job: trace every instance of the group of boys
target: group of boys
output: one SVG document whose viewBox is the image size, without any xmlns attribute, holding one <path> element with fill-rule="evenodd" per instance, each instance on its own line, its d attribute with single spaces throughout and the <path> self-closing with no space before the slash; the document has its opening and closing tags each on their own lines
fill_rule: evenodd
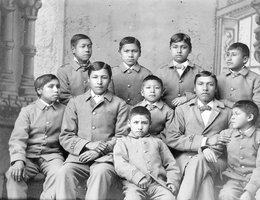
<svg viewBox="0 0 260 200">
<path fill-rule="evenodd" d="M 171 63 L 158 69 L 155 74 L 138 63 L 141 52 L 141 43 L 135 37 L 124 37 L 119 44 L 119 53 L 123 62 L 118 66 L 112 68 L 104 62 L 90 62 L 92 51 L 92 41 L 88 36 L 81 34 L 74 35 L 71 40 L 71 48 L 74 56 L 72 60 L 58 69 L 57 77 L 51 74 L 42 75 L 35 80 L 35 88 L 39 99 L 21 110 L 10 138 L 9 145 L 11 166 L 7 172 L 7 193 L 9 199 L 27 199 L 27 186 L 26 182 L 40 172 L 46 175 L 41 199 L 77 199 L 77 185 L 87 181 L 87 190 L 85 198 L 90 200 L 109 199 L 131 199 L 186 200 L 214 200 L 216 196 L 215 185 L 216 179 L 224 184 L 219 193 L 219 200 L 247 200 L 260 199 L 260 156 L 259 152 L 260 138 L 260 131 L 257 127 L 260 101 L 260 76 L 245 67 L 249 57 L 249 48 L 244 43 L 234 43 L 229 47 L 226 60 L 228 68 L 226 72 L 217 77 L 213 74 L 190 62 L 187 58 L 192 49 L 190 37 L 183 33 L 177 33 L 170 38 L 170 49 L 173 59 Z M 68 153 L 64 163 L 63 149 Z"/>
</svg>

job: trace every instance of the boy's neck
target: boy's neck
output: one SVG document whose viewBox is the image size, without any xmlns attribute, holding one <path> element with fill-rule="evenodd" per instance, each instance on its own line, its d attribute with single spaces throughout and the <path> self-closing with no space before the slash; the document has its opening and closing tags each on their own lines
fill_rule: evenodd
<svg viewBox="0 0 260 200">
<path fill-rule="evenodd" d="M 237 68 L 231 69 L 229 70 L 232 72 L 239 72 L 244 68 L 244 64 L 243 66 Z"/>
<path fill-rule="evenodd" d="M 159 102 L 160 100 L 160 99 L 154 102 L 152 102 L 148 100 L 145 99 L 145 101 L 149 104 L 155 104 Z"/>
<path fill-rule="evenodd" d="M 91 95 L 94 96 L 102 96 L 106 94 L 107 90 L 101 94 L 96 94 L 91 88 L 90 92 L 91 90 Z"/>
<path fill-rule="evenodd" d="M 238 128 L 239 131 L 243 133 L 245 132 L 254 126 L 253 124 L 249 123 L 240 128 Z"/>
<path fill-rule="evenodd" d="M 88 64 L 90 61 L 89 60 L 83 61 L 79 59 L 74 55 L 74 59 L 79 65 L 84 64 Z"/>
<path fill-rule="evenodd" d="M 48 106 L 49 106 L 55 103 L 56 102 L 51 101 L 47 102 L 47 101 L 41 98 L 39 98 L 40 100 L 41 101 Z"/>
<path fill-rule="evenodd" d="M 136 65 L 137 63 L 137 62 L 132 65 L 131 66 L 124 62 L 122 63 L 128 68 L 130 68 Z"/>
</svg>

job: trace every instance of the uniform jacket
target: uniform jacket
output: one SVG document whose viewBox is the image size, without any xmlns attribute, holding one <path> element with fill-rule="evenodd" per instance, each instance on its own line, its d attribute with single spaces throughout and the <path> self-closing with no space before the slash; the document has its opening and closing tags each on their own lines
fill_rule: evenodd
<svg viewBox="0 0 260 200">
<path fill-rule="evenodd" d="M 226 135 L 231 136 L 231 140 L 226 147 L 227 151 L 228 159 L 227 161 L 228 165 L 227 169 L 223 173 L 224 175 L 230 178 L 242 181 L 246 183 L 245 189 L 255 196 L 256 191 L 260 188 L 260 147 L 259 149 L 260 143 L 260 129 L 257 129 L 253 126 L 249 131 L 241 135 L 237 129 L 229 129 L 225 130 L 220 133 L 222 135 Z"/>
<path fill-rule="evenodd" d="M 167 129 L 170 125 L 173 119 L 174 115 L 174 111 L 164 102 L 160 100 L 160 101 L 157 102 L 157 106 L 154 109 L 150 110 L 152 122 L 149 132 L 152 136 L 156 136 L 161 137 L 161 134 L 164 138 L 164 136 L 167 131 Z M 148 103 L 144 100 L 139 103 L 135 106 L 140 106 L 147 107 Z"/>
<path fill-rule="evenodd" d="M 196 74 L 203 70 L 202 69 L 202 68 L 190 62 L 190 63 L 185 70 L 182 75 L 183 76 L 179 76 L 179 74 L 177 71 L 175 66 L 173 66 L 173 62 L 170 62 L 170 63 L 159 68 L 158 69 L 155 74 L 156 75 L 160 78 L 161 78 L 164 84 L 165 91 L 163 96 L 163 100 L 171 107 L 173 107 L 171 101 L 172 103 L 172 100 L 178 97 L 185 95 L 188 99 L 189 100 L 195 97 L 194 92 L 194 81 Z"/>
<path fill-rule="evenodd" d="M 182 172 L 184 171 L 184 167 L 189 161 L 191 157 L 197 154 L 200 149 L 203 137 L 209 137 L 219 133 L 223 130 L 229 127 L 229 121 L 231 117 L 231 109 L 226 107 L 225 107 L 224 103 L 214 99 L 214 104 L 211 115 L 208 122 L 207 126 L 204 125 L 201 115 L 200 111 L 197 105 L 197 98 L 195 98 L 184 104 L 177 107 L 175 111 L 175 116 L 171 125 L 170 126 L 166 135 L 165 141 L 168 146 L 175 151 L 176 159 L 180 165 Z"/>
<path fill-rule="evenodd" d="M 24 108 L 23 107 L 15 123 L 9 142 L 10 162 L 12 163 L 19 160 L 26 162 L 26 158 L 37 158 L 41 157 L 48 161 L 58 157 L 59 158 L 63 159 L 61 147 L 59 143 L 59 136 L 61 129 L 61 125 L 64 111 L 65 107 L 64 105 L 56 102 L 49 108 L 39 99 Z"/>
<path fill-rule="evenodd" d="M 115 169 L 118 175 L 133 183 L 137 185 L 142 178 L 147 177 L 151 177 L 160 184 L 166 187 L 167 184 L 174 184 L 177 190 L 179 188 L 180 178 L 180 171 L 178 167 L 174 158 L 168 148 L 163 141 L 158 138 L 146 136 L 141 138 L 137 138 L 130 132 L 129 136 L 118 139 L 114 149 L 114 161 Z"/>
<path fill-rule="evenodd" d="M 114 92 L 114 94 L 123 99 L 130 105 L 134 105 L 141 101 L 142 101 L 143 98 L 141 94 L 141 90 L 143 79 L 147 76 L 151 74 L 152 74 L 151 71 L 144 67 L 138 64 L 133 67 L 133 69 L 127 69 L 125 65 L 122 62 L 120 65 L 112 68 L 112 76 L 113 84 L 110 84 L 110 88 L 109 89 Z"/>
<path fill-rule="evenodd" d="M 118 97 L 114 95 L 108 90 L 102 99 L 97 105 L 91 95 L 90 89 L 87 92 L 71 99 L 68 104 L 65 111 L 63 120 L 62 129 L 60 136 L 60 142 L 64 149 L 70 153 L 66 161 L 67 162 L 80 162 L 78 158 L 80 153 L 88 142 L 101 141 L 107 142 L 114 146 L 116 138 L 121 136 L 127 134 L 127 123 L 128 111 L 127 104 L 123 100 Z M 96 161 L 103 162 L 112 162 L 112 158 L 111 153 L 97 159 Z"/>
</svg>

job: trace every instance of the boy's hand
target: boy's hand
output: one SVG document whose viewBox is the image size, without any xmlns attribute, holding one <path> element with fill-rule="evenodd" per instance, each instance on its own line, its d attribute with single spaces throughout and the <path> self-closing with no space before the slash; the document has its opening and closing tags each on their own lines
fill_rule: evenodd
<svg viewBox="0 0 260 200">
<path fill-rule="evenodd" d="M 187 97 L 185 96 L 180 96 L 182 97 L 178 97 L 172 100 L 172 105 L 177 106 L 178 106 L 186 102 L 187 102 Z"/>
<path fill-rule="evenodd" d="M 10 167 L 10 172 L 11 176 L 15 181 L 19 182 L 23 179 L 21 178 L 25 178 L 26 173 L 25 172 L 25 165 L 23 161 L 19 160 L 18 161 L 14 161 L 16 162 Z"/>
<path fill-rule="evenodd" d="M 99 157 L 100 154 L 96 151 L 92 150 L 88 151 L 86 151 L 83 153 L 79 155 L 79 161 L 81 161 L 83 163 L 87 163 L 94 160 Z"/>
<path fill-rule="evenodd" d="M 106 154 L 106 152 L 108 145 L 104 142 L 100 142 L 96 149 L 96 150 L 102 154 Z"/>
<path fill-rule="evenodd" d="M 246 191 L 241 195 L 240 200 L 251 200 L 252 199 L 252 195 L 247 191 Z"/>
<path fill-rule="evenodd" d="M 89 150 L 93 150 L 97 148 L 101 142 L 102 141 L 98 141 L 94 142 L 90 142 L 85 145 L 85 147 L 89 149 Z"/>
<path fill-rule="evenodd" d="M 174 185 L 172 184 L 168 184 L 167 186 L 172 193 L 175 194 L 176 193 L 176 189 Z"/>
<path fill-rule="evenodd" d="M 146 189 L 148 187 L 149 183 L 148 179 L 145 177 L 143 178 L 139 181 L 138 186 L 143 189 Z"/>
<path fill-rule="evenodd" d="M 218 135 L 211 136 L 213 137 L 208 138 L 206 144 L 211 146 L 219 144 L 220 145 L 225 145 L 230 142 L 231 139 L 230 136 L 222 135 L 221 136 L 217 134 Z"/>
<path fill-rule="evenodd" d="M 215 151 L 210 150 L 212 149 L 207 148 L 203 150 L 203 153 L 205 157 L 208 162 L 217 162 L 217 158 L 214 152 Z"/>
</svg>

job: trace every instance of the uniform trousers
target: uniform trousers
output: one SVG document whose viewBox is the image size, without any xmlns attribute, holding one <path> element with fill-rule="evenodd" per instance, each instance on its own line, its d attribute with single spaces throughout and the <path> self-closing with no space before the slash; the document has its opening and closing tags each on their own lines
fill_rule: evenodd
<svg viewBox="0 0 260 200">
<path fill-rule="evenodd" d="M 61 167 L 63 163 L 63 160 L 59 158 L 46 161 L 45 159 L 41 158 L 27 158 L 25 167 L 26 173 L 26 177 L 19 182 L 15 181 L 11 176 L 10 174 L 10 170 L 8 170 L 6 174 L 7 182 L 6 184 L 7 192 L 8 199 L 27 199 L 27 194 L 28 188 L 27 181 L 32 178 L 34 177 L 41 172 L 45 175 L 45 180 L 43 186 L 43 191 L 41 194 L 40 199 L 55 199 L 55 185 L 56 175 L 58 171 Z"/>
</svg>

